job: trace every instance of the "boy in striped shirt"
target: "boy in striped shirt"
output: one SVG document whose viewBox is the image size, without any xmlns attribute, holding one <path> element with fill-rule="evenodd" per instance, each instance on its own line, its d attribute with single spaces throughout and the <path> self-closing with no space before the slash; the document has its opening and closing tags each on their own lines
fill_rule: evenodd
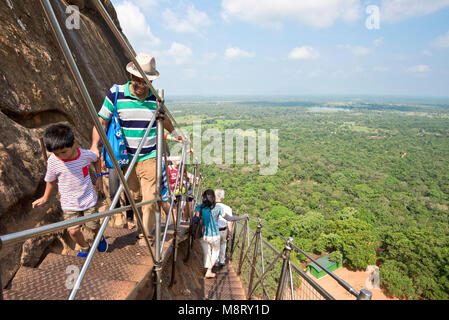
<svg viewBox="0 0 449 320">
<path fill-rule="evenodd" d="M 96 154 L 88 150 L 78 148 L 75 143 L 74 135 L 71 128 L 63 124 L 53 124 L 45 130 L 43 138 L 47 151 L 54 153 L 48 158 L 46 175 L 44 179 L 46 182 L 46 188 L 43 196 L 32 203 L 32 208 L 45 204 L 48 200 L 57 183 L 60 196 L 60 201 L 63 214 L 64 220 L 69 220 L 97 212 L 96 211 L 97 196 L 94 190 L 90 176 L 88 167 L 90 163 L 94 163 L 95 169 L 97 173 L 101 173 L 101 165 Z M 68 232 L 70 236 L 81 248 L 77 255 L 80 257 L 86 257 L 90 248 L 81 231 L 81 225 L 68 227 Z M 100 227 L 99 220 L 86 222 L 86 226 L 97 233 Z M 106 251 L 108 246 L 104 236 L 98 246 L 98 250 L 102 252 Z M 102 177 L 97 178 L 96 185 L 97 191 L 102 191 L 103 187 Z"/>
</svg>

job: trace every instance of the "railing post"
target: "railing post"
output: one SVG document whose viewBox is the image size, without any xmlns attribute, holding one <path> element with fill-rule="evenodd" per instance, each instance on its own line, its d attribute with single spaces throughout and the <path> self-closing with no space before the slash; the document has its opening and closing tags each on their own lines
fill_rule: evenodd
<svg viewBox="0 0 449 320">
<path fill-rule="evenodd" d="M 195 211 L 195 192 L 196 178 L 198 171 L 198 164 L 196 160 L 193 169 L 193 185 L 191 186 L 192 190 L 192 206 L 190 209 L 191 211 L 189 225 L 189 239 L 188 244 L 187 253 L 183 261 L 184 261 L 185 264 L 188 260 L 190 256 L 191 249 L 193 245 L 193 218 Z"/>
<path fill-rule="evenodd" d="M 372 299 L 372 295 L 371 291 L 370 291 L 366 289 L 362 289 L 359 294 L 357 298 L 357 300 L 370 300 Z"/>
<path fill-rule="evenodd" d="M 164 94 L 163 90 L 159 90 L 158 93 L 162 100 L 157 102 L 158 103 L 156 119 L 157 123 L 157 135 L 156 168 L 156 192 L 157 196 L 161 197 L 162 171 L 163 142 L 164 132 L 164 125 L 165 113 L 161 106 L 163 104 Z M 162 261 L 161 256 L 161 218 L 162 202 L 160 199 L 157 203 L 157 208 L 155 214 L 155 244 L 156 248 L 155 253 L 155 259 L 156 261 L 154 266 L 155 278 L 155 288 L 154 297 L 157 301 L 161 299 L 161 265 Z"/>
<path fill-rule="evenodd" d="M 235 222 L 232 222 L 232 228 L 231 245 L 229 251 L 229 261 L 232 261 L 233 259 L 234 248 L 235 242 L 236 230 L 237 222 L 233 221 Z M 236 213 L 237 217 L 239 215 L 239 211 L 237 209 Z"/>
<path fill-rule="evenodd" d="M 244 229 L 245 227 L 244 231 L 245 235 L 244 233 L 243 237 L 241 251 L 240 253 L 239 262 L 237 274 L 240 276 L 243 263 L 243 257 L 245 250 L 246 237 L 248 220 L 245 220 L 245 222 L 243 226 Z"/>
<path fill-rule="evenodd" d="M 257 257 L 257 252 L 261 231 L 262 226 L 261 221 L 261 219 L 259 219 L 256 231 L 255 238 L 255 243 L 253 256 L 251 272 L 250 271 L 250 276 L 248 288 L 248 292 L 247 299 L 251 299 L 252 286 L 253 282 L 254 274 L 256 269 Z"/>
<path fill-rule="evenodd" d="M 285 247 L 284 247 L 282 256 L 283 260 L 283 264 L 279 280 L 279 282 L 276 294 L 276 300 L 282 300 L 284 294 L 286 281 L 287 281 L 288 273 L 288 267 L 290 259 L 290 254 L 292 249 L 293 239 L 294 238 L 289 237 L 286 242 Z"/>
</svg>

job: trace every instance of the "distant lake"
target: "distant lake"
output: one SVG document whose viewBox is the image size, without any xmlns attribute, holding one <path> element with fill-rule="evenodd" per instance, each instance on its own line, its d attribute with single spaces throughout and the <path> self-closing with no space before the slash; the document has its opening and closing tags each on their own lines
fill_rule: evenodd
<svg viewBox="0 0 449 320">
<path fill-rule="evenodd" d="M 329 107 L 312 107 L 308 109 L 312 111 L 334 112 L 337 111 L 342 111 L 349 112 L 353 110 L 347 108 Z"/>
</svg>

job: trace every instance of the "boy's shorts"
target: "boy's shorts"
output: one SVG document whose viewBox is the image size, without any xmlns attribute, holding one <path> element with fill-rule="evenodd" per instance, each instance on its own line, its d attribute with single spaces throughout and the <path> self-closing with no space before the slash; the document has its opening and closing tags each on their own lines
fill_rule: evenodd
<svg viewBox="0 0 449 320">
<path fill-rule="evenodd" d="M 63 211 L 63 216 L 64 220 L 69 220 L 74 219 L 92 214 L 97 212 L 96 207 L 96 205 L 83 211 Z M 93 220 L 85 223 L 86 227 L 87 227 L 92 230 L 97 230 L 100 226 L 100 221 L 98 220 Z M 82 226 L 83 225 L 77 225 L 79 226 L 74 226 L 68 227 L 67 230 L 70 230 L 75 229 Z"/>
</svg>

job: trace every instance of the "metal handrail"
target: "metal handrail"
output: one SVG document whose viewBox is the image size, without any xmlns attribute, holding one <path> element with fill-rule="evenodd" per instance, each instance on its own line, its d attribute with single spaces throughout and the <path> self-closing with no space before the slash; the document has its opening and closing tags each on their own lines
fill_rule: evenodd
<svg viewBox="0 0 449 320">
<path fill-rule="evenodd" d="M 100 212 L 77 218 L 58 222 L 34 228 L 24 230 L 4 235 L 0 235 L 0 250 L 4 245 L 8 245 L 29 239 L 34 237 L 52 233 L 55 232 L 66 229 L 69 227 L 78 225 L 83 224 L 90 221 L 98 220 L 105 217 L 111 216 L 118 213 L 131 209 L 131 205 L 127 205 L 122 207 Z M 136 204 L 136 207 L 140 207 L 157 202 L 159 199 L 154 199 Z"/>
<path fill-rule="evenodd" d="M 113 153 L 105 132 L 99 120 L 94 106 L 78 68 L 51 6 L 49 0 L 41 0 L 41 3 L 66 60 L 80 90 L 96 128 L 112 161 L 114 168 L 118 173 L 121 184 L 108 211 L 95 213 L 87 216 L 55 223 L 6 235 L 0 236 L 0 246 L 20 241 L 33 237 L 61 230 L 71 226 L 82 224 L 86 222 L 105 218 L 95 239 L 85 263 L 69 299 L 74 299 L 76 293 L 108 223 L 111 215 L 130 209 L 134 211 L 139 225 L 144 226 L 137 209 L 139 207 L 157 202 L 160 210 L 160 194 L 154 199 L 136 204 L 131 194 L 127 181 L 133 167 L 137 160 L 137 156 L 142 148 L 145 139 L 156 118 L 151 121 L 135 155 L 124 176 Z M 158 105 L 158 112 L 162 112 L 170 118 L 172 124 L 179 129 L 178 125 L 164 104 L 163 96 L 156 92 L 137 61 L 133 49 L 118 30 L 100 0 L 96 0 L 95 4 L 129 55 L 145 81 L 156 97 Z M 287 239 L 275 231 L 258 221 L 260 225 L 288 242 L 289 250 L 294 249 L 308 258 L 333 278 L 349 292 L 358 298 L 366 292 L 359 293 L 348 284 L 319 263 L 309 255 L 293 244 L 293 239 Z M 160 264 L 162 252 L 170 216 L 169 213 L 162 245 L 160 241 L 160 233 L 157 227 L 156 256 L 155 259 L 145 231 L 142 227 L 146 243 L 155 264 Z M 287 261 L 284 257 L 284 271 L 288 271 L 290 276 L 291 290 L 293 290 L 292 277 L 291 273 L 292 268 L 310 283 L 314 283 L 305 273 L 293 264 L 287 254 Z M 180 178 L 181 192 L 184 172 L 187 140 L 181 129 L 179 132 L 183 138 L 183 153 L 181 163 L 181 169 L 178 175 L 176 184 Z M 166 154 L 161 151 L 161 141 L 160 133 L 161 123 L 158 119 L 158 151 L 157 156 L 158 166 L 158 182 L 161 177 L 160 169 L 162 158 Z M 240 260 L 244 262 L 243 253 L 246 249 L 246 258 L 253 241 L 249 241 L 250 228 L 246 221 L 246 229 L 242 239 L 248 243 L 247 247 L 243 244 L 241 248 L 242 252 Z M 126 193 L 130 202 L 129 206 L 112 209 L 116 204 L 122 191 Z M 199 191 L 194 198 L 195 203 L 203 189 L 201 173 L 200 178 L 200 183 L 195 191 Z M 175 235 L 184 206 L 178 212 L 178 217 L 175 222 Z M 156 284 L 156 297 L 160 299 L 159 292 L 159 280 Z M 276 249 L 261 237 L 263 243 L 267 244 L 272 249 Z M 272 264 L 284 254 L 278 251 L 278 256 Z M 172 202 L 170 210 L 172 210 L 175 194 L 172 194 Z M 160 211 L 156 223 L 160 225 Z M 261 281 L 269 270 L 264 270 Z M 257 246 L 254 251 L 254 256 L 257 250 Z M 194 187 L 196 175 L 195 170 Z"/>
<path fill-rule="evenodd" d="M 292 262 L 288 254 L 292 250 L 296 251 L 304 255 L 333 278 L 341 286 L 347 291 L 356 297 L 360 300 L 370 298 L 371 294 L 368 290 L 362 289 L 359 293 L 347 283 L 323 266 L 312 257 L 294 244 L 292 238 L 286 238 L 274 230 L 262 223 L 260 219 L 256 220 L 252 218 L 248 219 L 258 224 L 257 231 L 250 229 L 247 221 L 243 224 L 240 222 L 234 222 L 242 226 L 239 238 L 243 238 L 242 240 L 241 251 L 239 261 L 238 273 L 240 273 L 245 257 L 250 260 L 248 253 L 255 240 L 253 260 L 251 264 L 251 272 L 249 286 L 247 294 L 250 300 L 256 287 L 261 283 L 264 289 L 264 294 L 267 295 L 265 291 L 264 280 L 266 275 L 272 268 L 282 255 L 284 262 L 278 286 L 278 291 L 275 298 L 279 299 L 283 295 L 285 282 L 289 277 L 290 283 L 291 297 L 294 299 L 292 268 L 297 273 L 323 297 L 329 300 L 335 299 Z M 259 236 L 261 247 L 261 256 L 263 262 L 263 252 L 262 243 L 264 243 L 278 256 L 265 271 L 263 264 L 261 277 L 255 269 L 254 261 L 256 260 L 258 241 Z M 265 228 L 286 242 L 285 248 L 283 253 L 278 250 L 270 243 L 262 237 L 261 228 Z M 237 228 L 233 228 L 233 235 L 231 251 L 231 256 L 234 249 L 235 233 Z M 258 281 L 252 286 L 254 273 L 258 275 Z M 255 234 L 249 244 L 249 233 Z M 248 241 L 248 246 L 244 246 L 246 241 Z"/>
<path fill-rule="evenodd" d="M 127 184 L 127 179 L 136 160 L 137 152 L 133 160 L 132 165 L 129 166 L 125 177 L 118 164 L 106 135 L 105 131 L 98 118 L 96 111 L 89 93 L 69 47 L 63 33 L 49 0 L 40 0 L 45 14 L 71 72 L 86 104 L 95 126 L 102 140 L 107 153 L 109 154 L 114 168 L 117 172 L 121 183 L 119 190 L 115 194 L 113 202 L 110 209 L 115 207 L 123 188 L 128 198 L 131 207 L 144 234 L 145 242 L 156 265 L 160 262 L 161 258 L 159 253 L 160 241 L 156 241 L 156 259 L 155 259 L 145 230 L 135 202 Z M 98 9 L 113 30 L 117 31 L 118 38 L 130 55 L 133 61 L 157 99 L 158 109 L 155 115 L 163 113 L 168 115 L 173 125 L 180 129 L 176 122 L 167 109 L 164 104 L 163 96 L 155 91 L 135 57 L 134 51 L 118 31 L 102 4 L 99 0 L 96 4 Z M 108 223 L 111 215 L 117 212 L 123 211 L 123 208 L 117 208 L 104 213 L 80 218 L 81 221 L 93 220 L 99 216 L 105 218 L 95 238 L 92 246 L 71 294 L 69 299 L 74 299 L 76 293 Z M 38 229 L 39 234 L 50 232 L 54 232 L 55 228 L 59 230 L 65 227 L 67 223 L 75 226 L 78 222 L 68 221 L 65 223 L 56 223 L 55 226 L 46 226 L 42 229 Z M 161 170 L 159 170 L 161 165 L 161 144 L 160 129 L 158 130 L 157 180 L 160 181 Z M 36 230 L 30 232 L 20 233 L 20 237 L 27 237 L 36 232 Z M 0 249 L 2 244 L 8 241 L 8 237 L 3 236 L 0 240 Z M 185 145 L 188 141 L 181 130 L 179 130 Z M 159 280 L 156 284 L 155 296 L 159 294 Z M 158 201 L 160 210 L 160 195 L 158 194 L 157 198 L 147 203 Z M 160 230 L 160 211 L 159 213 L 159 221 L 156 221 L 156 229 Z M 158 129 L 161 128 L 161 121 L 158 119 Z M 145 137 L 141 141 L 139 148 L 143 145 Z M 151 129 L 154 118 L 147 130 Z M 159 279 L 160 273 L 156 273 Z"/>
<path fill-rule="evenodd" d="M 171 196 L 171 203 L 170 207 L 165 226 L 165 230 L 163 235 L 161 249 L 160 248 L 161 255 L 166 240 L 166 236 L 168 231 L 168 227 L 170 223 L 170 220 L 172 212 L 174 208 L 174 202 L 176 195 L 176 193 L 180 176 L 180 170 L 178 170 L 176 178 L 175 186 L 174 191 Z M 184 160 L 185 149 L 185 146 L 184 144 L 182 151 L 182 164 Z M 178 221 L 173 221 L 174 225 Z M 170 188 L 169 184 L 167 188 Z"/>
<path fill-rule="evenodd" d="M 302 254 L 312 261 L 314 263 L 320 268 L 337 281 L 339 284 L 341 286 L 350 293 L 356 297 L 359 297 L 359 293 L 346 282 L 327 269 L 327 268 L 321 265 L 317 260 L 312 257 L 307 253 L 298 247 L 292 242 L 292 249 L 293 249 Z M 267 226 L 263 224 L 262 225 L 262 226 L 276 235 L 285 241 L 289 240 Z M 256 220 L 249 218 L 254 221 Z"/>
<path fill-rule="evenodd" d="M 140 65 L 137 61 L 135 51 L 117 27 L 109 14 L 100 0 L 93 1 L 94 2 L 98 10 L 103 17 L 113 33 L 122 46 L 128 54 L 144 80 L 157 99 L 157 101 L 161 103 L 161 107 L 168 116 L 172 124 L 179 129 L 180 128 L 173 116 L 170 113 L 165 105 L 164 100 L 156 91 L 147 77 L 145 73 Z M 179 132 L 183 138 L 183 140 L 188 140 L 181 129 Z"/>
</svg>

